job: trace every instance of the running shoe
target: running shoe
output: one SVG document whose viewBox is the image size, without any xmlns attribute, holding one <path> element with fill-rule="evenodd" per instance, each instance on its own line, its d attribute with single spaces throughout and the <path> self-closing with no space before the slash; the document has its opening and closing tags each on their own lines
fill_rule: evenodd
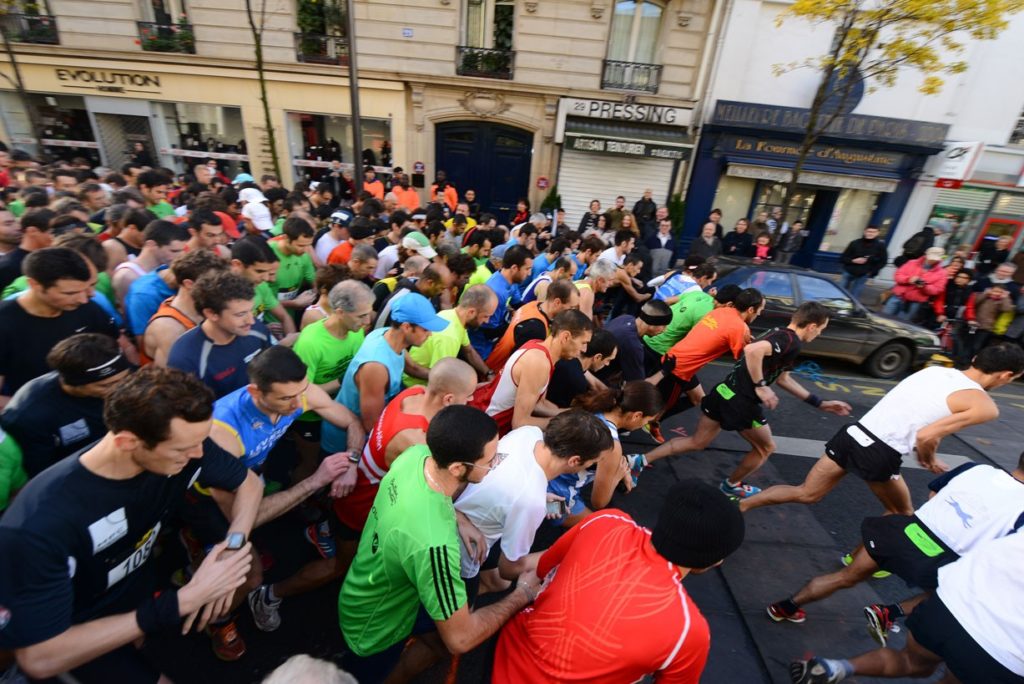
<svg viewBox="0 0 1024 684">
<path fill-rule="evenodd" d="M 731 485 L 726 478 L 720 485 L 720 489 L 724 494 L 737 497 L 740 499 L 744 499 L 761 492 L 761 488 L 741 482 L 736 486 Z"/>
<path fill-rule="evenodd" d="M 870 636 L 882 647 L 886 647 L 888 637 L 889 633 L 896 633 L 900 631 L 898 626 L 890 616 L 888 609 L 883 604 L 873 604 L 863 608 L 867 623 L 867 630 Z"/>
<path fill-rule="evenodd" d="M 271 601 L 269 597 L 269 585 L 262 585 L 248 594 L 248 602 L 257 628 L 264 632 L 271 632 L 277 630 L 281 623 L 279 608 L 281 599 Z"/>
<path fill-rule="evenodd" d="M 790 676 L 793 684 L 833 684 L 842 680 L 842 674 L 831 670 L 823 659 L 815 657 L 805 661 L 793 661 L 790 665 Z"/>
<path fill-rule="evenodd" d="M 891 576 L 890 572 L 883 570 L 879 570 L 872 574 L 872 578 L 879 579 L 887 578 Z M 852 564 L 853 560 L 853 555 L 848 553 L 841 558 L 841 562 L 843 566 L 848 566 Z"/>
<path fill-rule="evenodd" d="M 799 624 L 805 622 L 806 618 L 806 614 L 804 610 L 799 608 L 792 612 L 787 611 L 780 603 L 772 603 L 767 608 L 767 615 L 775 622 L 787 621 Z"/>
<path fill-rule="evenodd" d="M 319 523 L 312 524 L 306 527 L 304 532 L 305 539 L 315 547 L 322 558 L 327 559 L 334 558 L 336 554 L 336 545 L 331 532 L 329 523 L 326 520 Z"/>
<path fill-rule="evenodd" d="M 629 468 L 633 486 L 637 486 L 639 476 L 648 465 L 644 454 L 641 453 L 627 455 L 625 456 Z"/>
<path fill-rule="evenodd" d="M 660 422 L 656 421 L 653 421 L 645 426 L 645 430 L 650 434 L 652 438 L 660 444 L 665 442 L 665 439 L 660 429 Z"/>
<path fill-rule="evenodd" d="M 231 662 L 239 660 L 246 652 L 245 643 L 237 630 L 234 620 L 230 620 L 224 623 L 208 625 L 207 630 L 210 637 L 214 654 L 222 661 Z"/>
</svg>

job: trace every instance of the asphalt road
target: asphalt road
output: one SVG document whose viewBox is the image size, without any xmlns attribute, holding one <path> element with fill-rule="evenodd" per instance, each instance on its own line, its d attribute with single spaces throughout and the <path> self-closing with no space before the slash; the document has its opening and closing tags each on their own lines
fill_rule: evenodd
<svg viewBox="0 0 1024 684">
<path fill-rule="evenodd" d="M 712 650 L 702 682 L 716 683 L 788 682 L 787 662 L 810 653 L 836 657 L 852 656 L 875 646 L 865 631 L 861 607 L 876 600 L 894 601 L 912 594 L 898 578 L 876 580 L 809 607 L 806 624 L 773 624 L 764 613 L 767 603 L 789 596 L 813 575 L 839 568 L 839 558 L 859 542 L 859 523 L 866 516 L 879 514 L 881 508 L 862 481 L 847 477 L 833 493 L 814 506 L 788 505 L 752 511 L 747 517 L 747 537 L 743 547 L 718 569 L 685 579 L 685 585 L 712 626 Z M 345 649 L 336 621 L 337 584 L 285 602 L 282 608 L 283 626 L 273 635 L 256 631 L 247 609 L 240 612 L 239 626 L 249 650 L 240 662 L 228 664 L 215 659 L 204 636 L 152 638 L 146 648 L 175 682 L 230 684 L 256 681 L 292 654 L 303 653 L 338 660 Z M 820 454 L 820 446 L 845 422 L 843 418 L 821 413 L 780 391 L 781 403 L 769 418 L 780 449 L 750 481 L 761 487 L 783 482 L 798 483 Z M 743 441 L 734 435 L 722 434 L 708 451 L 669 459 L 644 472 L 637 489 L 612 501 L 644 524 L 653 524 L 666 491 L 680 477 L 696 477 L 719 483 L 746 450 Z M 1024 442 L 1024 386 L 1018 383 L 993 393 L 1002 410 L 999 420 L 946 439 L 939 450 L 952 460 L 968 458 L 1012 468 Z M 853 406 L 855 416 L 863 415 L 894 382 L 868 379 L 851 366 L 830 363 L 818 372 L 798 373 L 797 378 L 824 398 L 842 398 Z M 270 532 L 276 541 L 269 576 L 287 574 L 310 550 L 291 532 Z M 487 647 L 462 658 L 456 682 L 487 682 Z M 914 466 L 903 470 L 917 505 L 924 501 L 930 474 Z M 692 429 L 698 414 L 692 409 L 666 424 L 666 436 L 676 430 Z M 700 373 L 707 386 L 725 375 L 728 365 L 720 362 Z M 420 679 L 424 684 L 445 681 L 446 666 L 441 666 Z M 175 559 L 169 555 L 164 564 L 173 567 Z M 902 635 L 895 635 L 892 642 L 900 646 Z"/>
</svg>

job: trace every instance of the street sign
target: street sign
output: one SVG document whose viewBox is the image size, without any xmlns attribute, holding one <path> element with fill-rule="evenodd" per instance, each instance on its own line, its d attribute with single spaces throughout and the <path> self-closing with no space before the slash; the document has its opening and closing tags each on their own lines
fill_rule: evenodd
<svg viewBox="0 0 1024 684">
<path fill-rule="evenodd" d="M 537 188 L 543 190 L 547 189 L 551 183 L 547 177 L 542 176 L 537 179 L 536 184 Z"/>
<path fill-rule="evenodd" d="M 419 174 L 425 173 L 425 164 L 420 161 L 416 161 L 413 165 L 413 172 Z"/>
</svg>

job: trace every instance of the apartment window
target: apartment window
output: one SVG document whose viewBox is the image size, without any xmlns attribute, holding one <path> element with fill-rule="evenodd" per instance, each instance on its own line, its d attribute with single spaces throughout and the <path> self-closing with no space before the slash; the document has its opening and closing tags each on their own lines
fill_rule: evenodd
<svg viewBox="0 0 1024 684">
<path fill-rule="evenodd" d="M 185 0 L 144 0 L 141 4 L 143 21 L 151 22 L 161 25 L 175 25 L 183 15 L 187 15 L 187 9 L 185 4 Z"/>
<path fill-rule="evenodd" d="M 617 61 L 654 64 L 664 4 L 648 1 L 622 0 L 616 3 L 612 19 L 608 50 L 608 59 Z"/>
<path fill-rule="evenodd" d="M 512 49 L 514 26 L 514 0 L 467 0 L 466 15 L 466 46 L 508 51 Z"/>
</svg>

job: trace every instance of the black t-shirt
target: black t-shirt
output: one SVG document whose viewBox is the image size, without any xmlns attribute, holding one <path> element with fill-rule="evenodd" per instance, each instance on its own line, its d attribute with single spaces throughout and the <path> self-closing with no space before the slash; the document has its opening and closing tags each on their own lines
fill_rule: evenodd
<svg viewBox="0 0 1024 684">
<path fill-rule="evenodd" d="M 77 333 L 88 332 L 106 334 L 116 339 L 118 335 L 118 330 L 112 318 L 93 302 L 89 302 L 72 311 L 67 311 L 54 318 L 47 318 L 31 315 L 18 303 L 18 299 L 0 301 L 0 375 L 4 376 L 3 393 L 10 396 L 30 380 L 50 371 L 45 359 L 49 351 L 60 341 Z"/>
<path fill-rule="evenodd" d="M 762 370 L 764 380 L 770 385 L 774 383 L 782 373 L 792 369 L 801 350 L 801 343 L 795 332 L 788 328 L 775 328 L 766 332 L 754 341 L 768 341 L 772 346 L 772 353 L 763 357 Z M 727 385 L 734 391 L 749 398 L 757 399 L 756 389 L 750 376 L 744 354 L 736 362 L 732 371 L 726 380 Z"/>
<path fill-rule="evenodd" d="M 5 288 L 22 274 L 21 267 L 25 258 L 30 252 L 19 247 L 0 257 L 0 290 Z"/>
<path fill-rule="evenodd" d="M 106 432 L 103 416 L 103 399 L 94 397 L 73 397 L 61 389 L 58 373 L 54 371 L 28 382 L 16 393 L 0 416 L 0 425 L 20 446 L 24 455 L 23 466 L 29 477 L 34 477 L 59 460 L 100 439 Z"/>
<path fill-rule="evenodd" d="M 579 359 L 559 360 L 555 365 L 551 380 L 545 397 L 561 408 L 568 408 L 577 396 L 588 392 L 591 388 Z"/>
<path fill-rule="evenodd" d="M 0 520 L 0 605 L 6 609 L 5 620 L 0 621 L 0 650 L 24 647 L 55 637 L 75 624 L 135 609 L 152 590 L 147 563 L 158 535 L 184 498 L 187 489 L 197 480 L 203 485 L 234 491 L 244 482 L 248 472 L 242 463 L 207 439 L 202 458 L 190 461 L 179 474 L 168 477 L 146 472 L 127 480 L 112 480 L 98 476 L 81 465 L 78 452 L 60 462 L 29 482 Z"/>
</svg>

